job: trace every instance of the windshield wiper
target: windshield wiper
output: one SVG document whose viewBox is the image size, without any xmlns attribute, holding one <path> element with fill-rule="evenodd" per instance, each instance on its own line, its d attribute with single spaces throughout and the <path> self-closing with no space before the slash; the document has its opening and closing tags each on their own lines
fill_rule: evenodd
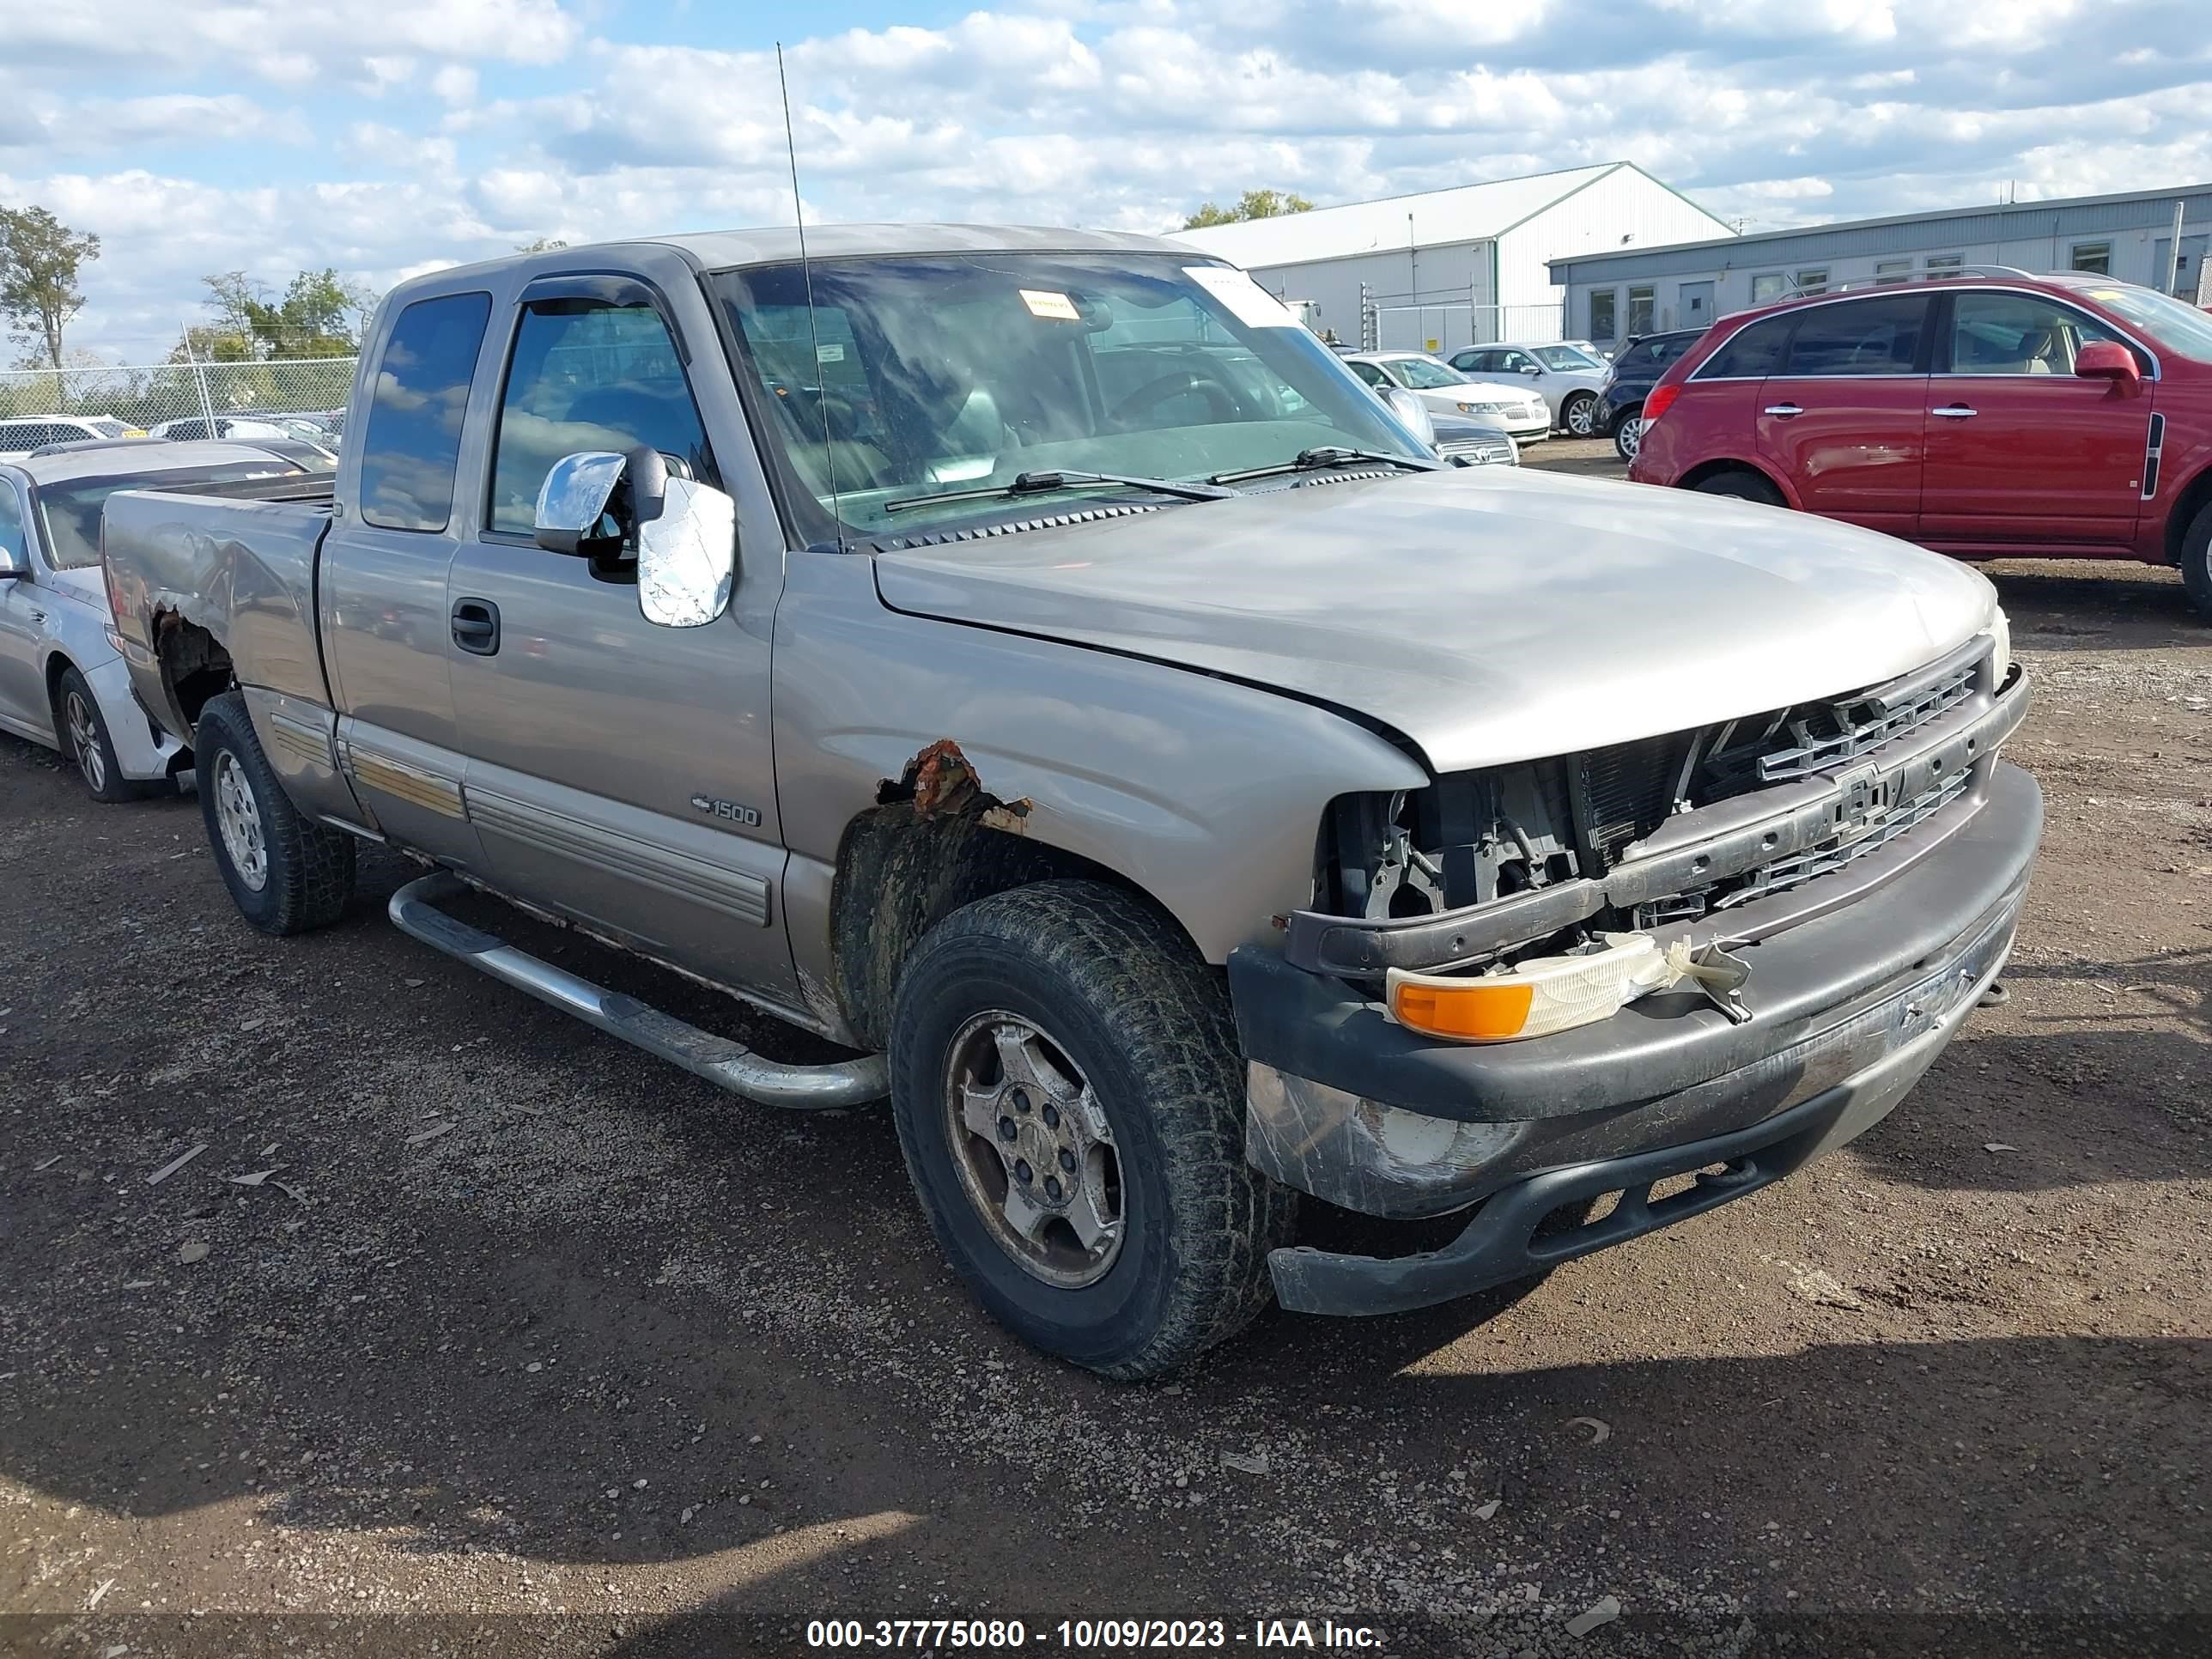
<svg viewBox="0 0 2212 1659">
<path fill-rule="evenodd" d="M 1289 461 L 1267 465 L 1212 474 L 1208 482 L 1218 485 L 1295 472 L 1314 471 L 1356 463 L 1381 463 L 1418 471 L 1442 470 L 1448 464 L 1442 461 L 1337 446 L 1323 446 L 1304 450 Z"/>
<path fill-rule="evenodd" d="M 1237 492 L 1220 486 L 1219 481 L 1200 483 L 1083 471 L 1042 471 L 1020 473 L 1008 484 L 951 490 L 895 499 L 884 503 L 881 511 L 891 513 L 928 505 L 1015 497 L 1091 485 L 1115 485 L 1146 489 L 1188 500 L 1216 500 L 1234 495 Z"/>
</svg>

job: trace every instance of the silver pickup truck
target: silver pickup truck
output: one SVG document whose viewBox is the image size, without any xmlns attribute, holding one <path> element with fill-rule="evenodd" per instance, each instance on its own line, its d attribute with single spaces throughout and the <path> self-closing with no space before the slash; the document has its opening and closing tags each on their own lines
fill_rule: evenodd
<svg viewBox="0 0 2212 1659">
<path fill-rule="evenodd" d="M 429 866 L 389 908 L 417 939 L 757 1103 L 809 1109 L 890 1099 L 913 1182 L 940 1246 L 991 1313 L 1040 1347 L 1116 1377 L 1155 1376 L 1238 1330 L 1267 1302 L 1334 1315 L 1402 1310 L 1516 1279 L 1753 1192 L 1882 1119 L 1991 987 L 2008 951 L 2040 824 L 2035 784 L 1996 757 L 2027 702 L 1991 586 L 1966 568 L 1857 529 L 1718 499 L 1439 460 L 1249 276 L 1169 240 L 1084 232 L 908 226 L 830 229 L 708 234 L 538 253 L 416 278 L 386 300 L 368 339 L 332 501 L 311 507 L 137 492 L 106 507 L 106 574 L 138 696 L 197 755 L 215 863 L 246 919 L 277 934 L 330 923 L 348 904 L 357 839 L 398 847 Z M 785 1065 L 543 963 L 440 908 L 473 886 L 708 982 L 855 1051 L 835 1065 Z M 1300 1243 L 1300 1196 L 1402 1223 L 1403 1249 L 1369 1256 Z"/>
</svg>

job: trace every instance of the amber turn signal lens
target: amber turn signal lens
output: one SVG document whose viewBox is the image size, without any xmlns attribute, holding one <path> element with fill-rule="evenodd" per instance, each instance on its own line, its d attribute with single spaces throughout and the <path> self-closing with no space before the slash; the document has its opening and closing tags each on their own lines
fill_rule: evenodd
<svg viewBox="0 0 2212 1659">
<path fill-rule="evenodd" d="M 1504 1041 L 1519 1035 L 1527 1023 L 1534 996 L 1534 986 L 1524 982 L 1486 983 L 1479 979 L 1446 985 L 1409 980 L 1401 981 L 1392 988 L 1392 1011 L 1400 1022 L 1410 1029 L 1437 1036 L 1465 1041 Z"/>
</svg>

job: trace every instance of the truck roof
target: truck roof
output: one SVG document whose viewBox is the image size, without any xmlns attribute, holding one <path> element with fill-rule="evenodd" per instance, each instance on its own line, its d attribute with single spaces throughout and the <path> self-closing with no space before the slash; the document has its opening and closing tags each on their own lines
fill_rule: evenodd
<svg viewBox="0 0 2212 1659">
<path fill-rule="evenodd" d="M 806 229 L 806 253 L 812 258 L 960 252 L 1127 252 L 1176 255 L 1194 264 L 1215 258 L 1182 241 L 1147 234 L 1051 227 L 923 223 L 862 223 L 811 226 Z M 551 272 L 591 268 L 592 256 L 641 246 L 677 247 L 709 270 L 793 261 L 799 257 L 799 231 L 793 225 L 632 238 L 512 256 L 428 272 L 393 290 L 400 295 L 417 289 L 449 292 L 458 281 L 477 272 L 527 266 Z"/>
</svg>

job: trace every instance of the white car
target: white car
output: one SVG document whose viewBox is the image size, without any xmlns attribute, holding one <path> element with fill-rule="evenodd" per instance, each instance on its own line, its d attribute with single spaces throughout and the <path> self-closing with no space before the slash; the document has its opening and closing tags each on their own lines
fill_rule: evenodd
<svg viewBox="0 0 2212 1659">
<path fill-rule="evenodd" d="M 213 422 L 216 438 L 235 441 L 287 440 L 297 434 L 274 419 L 218 416 Z M 150 428 L 149 435 L 179 441 L 205 441 L 209 435 L 208 422 L 200 416 L 166 421 Z"/>
<path fill-rule="evenodd" d="M 91 440 L 115 439 L 134 434 L 135 429 L 112 417 L 54 416 L 0 420 L 0 459 L 14 459 L 51 444 Z"/>
<path fill-rule="evenodd" d="M 228 443 L 154 445 L 125 440 L 107 447 L 83 447 L 0 464 L 0 728 L 62 751 L 75 762 L 89 792 L 100 801 L 118 801 L 141 795 L 187 767 L 191 757 L 174 738 L 161 732 L 131 696 L 127 665 L 111 638 L 112 614 L 100 564 L 102 511 L 108 495 L 123 489 L 250 485 L 250 481 L 305 477 L 301 467 L 267 453 Z"/>
<path fill-rule="evenodd" d="M 1607 366 L 1571 342 L 1498 343 L 1465 349 L 1452 355 L 1450 364 L 1464 372 L 1490 378 L 1520 377 L 1544 397 L 1554 425 L 1578 439 L 1598 435 L 1598 411 Z"/>
<path fill-rule="evenodd" d="M 1522 445 L 1545 439 L 1552 428 L 1552 414 L 1540 395 L 1522 384 L 1471 378 L 1425 352 L 1382 352 L 1349 353 L 1342 360 L 1362 379 L 1373 386 L 1395 386 L 1415 395 L 1433 413 L 1471 416 L 1493 422 Z"/>
</svg>

